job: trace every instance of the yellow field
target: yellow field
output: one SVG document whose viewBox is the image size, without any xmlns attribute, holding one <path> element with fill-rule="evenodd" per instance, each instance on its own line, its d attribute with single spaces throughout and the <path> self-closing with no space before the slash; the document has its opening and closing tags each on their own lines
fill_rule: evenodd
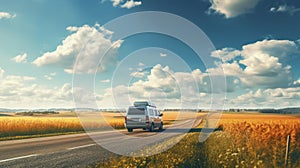
<svg viewBox="0 0 300 168">
<path fill-rule="evenodd" d="M 29 116 L 31 117 L 25 116 L 19 116 L 17 115 L 0 117 L 0 139 L 7 139 L 22 138 L 22 136 L 28 137 L 29 136 L 43 135 L 52 134 L 57 134 L 75 132 L 80 132 L 84 131 L 81 123 L 74 113 L 68 112 L 59 114 L 51 115 L 47 115 Z M 109 124 L 115 128 L 124 128 L 124 117 L 121 117 L 119 113 L 104 113 L 105 118 L 109 123 Z M 101 127 L 104 125 L 104 121 L 97 121 L 97 118 L 89 123 L 87 123 L 87 127 L 96 129 Z"/>
<path fill-rule="evenodd" d="M 299 144 L 300 132 L 300 121 L 298 117 L 266 114 L 251 114 L 247 115 L 241 114 L 223 114 L 219 124 L 219 129 L 223 130 L 222 134 L 219 133 L 219 136 L 228 137 L 231 142 L 225 142 L 228 149 L 223 151 L 218 150 L 214 147 L 212 147 L 214 151 L 219 151 L 217 158 L 212 157 L 218 161 L 218 166 L 242 166 L 247 165 L 265 167 L 282 167 L 284 164 L 285 149 L 287 141 L 287 136 L 290 135 L 290 155 L 289 162 L 290 164 L 299 165 L 300 143 Z M 233 158 L 234 163 L 230 162 Z"/>
<path fill-rule="evenodd" d="M 100 162 L 94 167 L 255 167 L 259 168 L 278 167 L 285 167 L 284 158 L 285 154 L 286 140 L 287 135 L 291 135 L 291 143 L 288 162 L 288 167 L 300 167 L 300 123 L 299 116 L 276 115 L 253 113 L 255 114 L 223 114 L 218 127 L 205 142 L 201 143 L 198 140 L 199 136 L 199 132 L 189 132 L 180 142 L 170 149 L 162 153 L 153 156 L 132 158 L 130 157 L 116 157 L 105 163 Z M 203 122 L 199 129 L 206 124 Z M 153 150 L 154 148 L 148 147 Z"/>
<path fill-rule="evenodd" d="M 58 114 L 35 114 L 32 116 L 24 116 L 16 115 L 9 113 L 5 113 L 5 115 L 11 114 L 12 116 L 0 116 L 0 140 L 6 139 L 10 139 L 26 137 L 40 135 L 44 136 L 48 134 L 58 134 L 74 132 L 80 132 L 84 131 L 83 127 L 81 123 L 83 122 L 86 129 L 90 130 L 105 129 L 107 126 L 106 122 L 108 122 L 113 128 L 120 129 L 124 128 L 124 113 L 112 112 L 101 112 L 103 113 L 95 112 L 86 112 L 78 113 L 81 118 L 81 122 L 74 112 L 61 112 Z M 179 113 L 177 112 L 165 112 L 163 117 L 166 124 L 170 124 L 176 120 Z M 180 119 L 185 119 L 189 117 L 189 113 L 185 113 Z M 103 117 L 98 116 L 103 114 Z"/>
<path fill-rule="evenodd" d="M 44 118 L 28 117 L 0 117 L 0 138 L 19 136 L 33 135 L 44 134 L 58 133 L 83 131 L 83 130 L 77 118 L 49 118 L 42 117 Z"/>
</svg>

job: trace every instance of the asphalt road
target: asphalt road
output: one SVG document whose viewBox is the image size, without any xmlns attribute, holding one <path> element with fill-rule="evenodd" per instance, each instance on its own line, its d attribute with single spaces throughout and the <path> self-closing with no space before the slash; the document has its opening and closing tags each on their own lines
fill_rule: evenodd
<svg viewBox="0 0 300 168">
<path fill-rule="evenodd" d="M 98 161 L 103 161 L 113 155 L 113 154 L 98 145 L 86 134 L 74 134 L 72 135 L 66 135 L 51 137 L 35 138 L 22 140 L 18 140 L 6 141 L 0 142 L 0 167 L 66 167 L 84 167 L 90 164 L 94 164 Z M 109 138 L 110 132 L 106 132 L 101 134 L 106 134 Z"/>
<path fill-rule="evenodd" d="M 120 144 L 120 140 L 117 134 L 114 134 L 112 130 L 105 132 L 98 132 L 92 133 L 93 140 L 86 133 L 80 134 L 65 135 L 49 137 L 37 138 L 18 140 L 4 141 L 0 142 L 0 167 L 63 167 L 85 167 L 89 165 L 93 165 L 97 162 L 103 162 L 116 154 L 108 151 L 96 143 L 95 137 L 100 137 L 102 142 L 109 144 L 114 144 L 116 149 L 120 146 L 135 147 L 136 145 L 129 146 L 125 143 Z M 159 134 L 158 132 L 149 132 L 135 129 L 133 133 L 127 133 L 124 129 L 119 133 L 128 134 L 137 137 L 149 137 L 150 141 L 152 136 Z M 169 129 L 169 134 L 163 134 L 165 139 L 178 135 L 178 131 L 175 126 L 173 130 Z"/>
</svg>

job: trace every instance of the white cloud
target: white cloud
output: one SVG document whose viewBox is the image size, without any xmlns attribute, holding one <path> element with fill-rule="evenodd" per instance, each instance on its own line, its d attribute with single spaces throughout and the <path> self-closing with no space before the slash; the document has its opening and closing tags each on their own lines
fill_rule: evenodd
<svg viewBox="0 0 300 168">
<path fill-rule="evenodd" d="M 113 3 L 114 8 L 115 7 L 119 5 L 124 1 L 122 0 L 111 0 Z"/>
<path fill-rule="evenodd" d="M 280 12 L 284 13 L 285 12 L 290 13 L 288 14 L 293 15 L 295 13 L 300 11 L 300 8 L 296 8 L 293 6 L 289 6 L 285 4 L 286 5 L 281 5 L 277 7 L 274 7 L 270 8 L 270 12 L 274 12 L 275 13 Z"/>
<path fill-rule="evenodd" d="M 125 8 L 130 9 L 136 6 L 139 6 L 143 3 L 140 1 L 129 0 L 127 1 L 123 4 L 122 3 L 121 8 Z"/>
<path fill-rule="evenodd" d="M 203 97 L 207 96 L 207 93 L 199 93 L 200 98 L 201 97 Z"/>
<path fill-rule="evenodd" d="M 236 97 L 236 98 L 229 99 L 227 106 L 231 107 L 246 108 L 279 108 L 291 106 L 299 106 L 300 92 L 300 87 L 295 87 L 297 88 L 285 88 L 267 89 L 265 90 L 259 89 L 255 91 L 251 90 L 249 92 Z"/>
<path fill-rule="evenodd" d="M 223 15 L 227 18 L 232 18 L 243 14 L 252 12 L 253 10 L 260 1 L 261 0 L 210 0 L 211 5 L 208 11 L 209 14 L 214 13 L 218 13 Z"/>
<path fill-rule="evenodd" d="M 44 75 L 44 77 L 48 80 L 52 80 L 55 75 L 56 77 L 56 73 L 54 72 L 53 72 L 48 75 Z"/>
<path fill-rule="evenodd" d="M 141 1 L 129 0 L 109 0 L 111 1 L 113 6 L 116 7 L 118 7 L 130 9 L 134 7 L 142 5 L 142 2 Z M 102 0 L 102 2 L 109 1 L 107 0 Z"/>
<path fill-rule="evenodd" d="M 51 74 L 50 72 L 50 76 L 56 76 L 56 72 L 52 72 Z"/>
<path fill-rule="evenodd" d="M 111 81 L 108 79 L 104 80 L 101 80 L 102 83 L 109 83 Z"/>
<path fill-rule="evenodd" d="M 238 50 L 231 48 L 224 48 L 220 50 L 217 50 L 211 53 L 211 55 L 212 57 L 221 58 L 222 61 L 225 62 L 232 60 L 236 57 L 242 54 L 241 53 L 239 50 Z"/>
<path fill-rule="evenodd" d="M 267 88 L 288 87 L 292 84 L 292 80 L 291 66 L 285 63 L 286 57 L 299 52 L 298 46 L 295 42 L 287 40 L 263 40 L 250 44 L 244 45 L 241 51 L 237 51 L 233 49 L 230 50 L 226 49 L 218 50 L 212 53 L 221 57 L 225 61 L 227 61 L 239 54 L 240 52 L 241 58 L 239 61 L 227 62 L 224 63 L 217 68 L 208 69 L 208 71 L 217 73 L 223 69 L 226 75 L 230 76 L 234 76 L 240 79 L 244 87 L 262 87 Z"/>
<path fill-rule="evenodd" d="M 277 97 L 289 99 L 300 99 L 300 87 L 297 87 L 293 88 L 280 88 L 272 89 L 268 89 L 264 91 L 264 94 L 267 95 L 274 97 Z"/>
<path fill-rule="evenodd" d="M 145 76 L 145 72 L 133 72 L 129 75 L 136 78 L 141 78 Z"/>
<path fill-rule="evenodd" d="M 67 107 L 73 107 L 72 89 L 71 85 L 67 83 L 60 87 L 55 87 L 51 88 L 41 85 L 35 84 L 36 77 L 26 76 L 20 76 L 11 75 L 4 77 L 1 83 L 0 92 L 0 107 L 11 108 L 44 108 Z"/>
<path fill-rule="evenodd" d="M 145 64 L 141 62 L 137 65 L 140 67 L 143 67 Z"/>
<path fill-rule="evenodd" d="M 15 18 L 16 16 L 16 14 L 12 14 L 5 12 L 0 12 L 0 19 L 6 19 Z"/>
<path fill-rule="evenodd" d="M 27 53 L 22 54 L 18 55 L 11 59 L 13 61 L 17 63 L 26 63 L 27 61 Z"/>
<path fill-rule="evenodd" d="M 112 32 L 103 28 L 97 24 L 93 27 L 86 25 L 79 27 L 69 27 L 67 28 L 72 34 L 67 37 L 63 40 L 61 45 L 57 46 L 56 50 L 51 52 L 47 52 L 33 61 L 33 65 L 42 66 L 50 64 L 57 66 L 63 67 L 65 72 L 69 73 L 73 73 L 75 68 L 75 73 L 81 74 L 82 73 L 92 74 L 92 73 L 105 71 L 110 65 L 114 65 L 116 62 L 116 57 L 118 50 L 121 45 L 123 41 L 121 40 L 115 41 L 111 41 Z M 98 64 L 101 56 L 103 56 L 100 63 L 98 68 Z M 74 64 L 77 57 L 77 63 L 75 66 Z M 80 54 L 80 57 L 77 56 Z"/>
<path fill-rule="evenodd" d="M 168 55 L 165 53 L 160 53 L 161 58 L 162 57 L 166 57 Z"/>
<path fill-rule="evenodd" d="M 212 56 L 222 59 L 223 63 L 216 64 L 218 67 L 207 69 L 205 73 L 198 69 L 196 69 L 191 72 L 174 72 L 167 66 L 155 65 L 149 72 L 141 74 L 134 72 L 130 76 L 141 77 L 129 85 L 119 85 L 108 89 L 100 97 L 99 105 L 107 105 L 111 107 L 115 105 L 125 107 L 130 104 L 135 100 L 152 100 L 158 103 L 164 103 L 159 107 L 179 107 L 181 99 L 189 102 L 191 106 L 195 105 L 201 98 L 201 106 L 206 107 L 210 106 L 210 96 L 218 93 L 212 93 L 210 81 L 212 77 L 225 73 L 226 77 L 226 90 L 229 96 L 227 107 L 247 108 L 252 107 L 277 107 L 294 106 L 299 105 L 299 90 L 300 84 L 299 80 L 293 80 L 292 76 L 291 67 L 286 61 L 292 56 L 299 54 L 298 42 L 286 40 L 264 40 L 244 45 L 241 50 L 230 48 L 226 48 L 213 52 Z M 199 89 L 195 87 L 191 86 L 195 81 Z M 248 93 L 242 94 L 240 93 L 248 89 Z M 244 90 L 242 86 L 248 88 Z M 182 93 L 186 94 L 183 97 Z"/>
<path fill-rule="evenodd" d="M 196 105 L 199 103 L 203 106 L 209 105 L 210 101 L 210 97 L 211 92 L 210 85 L 210 78 L 208 73 L 204 73 L 197 69 L 191 72 L 174 72 L 167 66 L 163 67 L 162 65 L 158 64 L 151 69 L 149 74 L 143 74 L 144 78 L 139 80 L 135 81 L 129 85 L 119 85 L 112 88 L 106 89 L 105 93 L 101 96 L 100 105 L 109 105 L 114 106 L 114 101 L 117 106 L 125 107 L 130 104 L 135 100 L 150 100 L 157 104 L 162 108 L 165 106 L 168 107 L 180 107 L 182 102 L 189 104 L 190 108 L 196 108 Z M 138 74 L 132 73 L 131 75 L 136 77 Z M 199 99 L 204 101 L 199 102 Z"/>
<path fill-rule="evenodd" d="M 48 80 L 52 80 L 52 77 L 47 75 L 44 75 L 44 77 Z"/>
<path fill-rule="evenodd" d="M 285 87 L 289 86 L 292 81 L 291 66 L 284 64 L 284 58 L 291 54 L 296 53 L 298 48 L 294 42 L 286 40 L 264 40 L 254 43 L 243 46 L 242 56 L 243 54 L 244 59 L 239 62 L 246 66 L 244 73 L 246 76 L 245 78 L 241 79 L 245 84 L 250 86 L 255 85 L 261 85 L 274 88 L 277 87 Z"/>
<path fill-rule="evenodd" d="M 4 73 L 6 72 L 0 67 L 0 83 L 2 81 Z"/>
<path fill-rule="evenodd" d="M 300 79 L 299 79 L 295 81 L 294 80 L 293 85 L 300 86 Z"/>
</svg>

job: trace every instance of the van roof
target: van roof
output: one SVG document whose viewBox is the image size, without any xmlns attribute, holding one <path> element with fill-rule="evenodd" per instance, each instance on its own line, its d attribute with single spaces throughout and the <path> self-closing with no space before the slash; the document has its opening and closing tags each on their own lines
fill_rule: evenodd
<svg viewBox="0 0 300 168">
<path fill-rule="evenodd" d="M 136 101 L 133 103 L 135 107 L 143 106 L 147 106 L 156 107 L 155 104 L 152 103 L 148 101 Z"/>
</svg>

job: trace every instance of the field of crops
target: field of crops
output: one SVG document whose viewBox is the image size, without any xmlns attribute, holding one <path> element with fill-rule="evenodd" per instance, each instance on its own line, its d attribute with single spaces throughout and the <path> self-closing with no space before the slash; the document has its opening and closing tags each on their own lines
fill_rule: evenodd
<svg viewBox="0 0 300 168">
<path fill-rule="evenodd" d="M 210 151 L 207 156 L 210 163 L 215 163 L 210 166 L 227 167 L 242 167 L 246 165 L 250 167 L 285 167 L 285 156 L 287 140 L 287 136 L 290 135 L 290 147 L 288 163 L 292 167 L 300 167 L 300 144 L 299 140 L 300 136 L 300 122 L 299 117 L 275 115 L 254 115 L 224 114 L 219 124 L 219 128 L 224 131 L 219 132 L 215 132 L 213 136 L 206 142 L 208 144 L 207 149 Z"/>
<path fill-rule="evenodd" d="M 198 142 L 199 132 L 194 132 L 188 133 L 181 141 L 172 148 L 162 153 L 153 156 L 133 158 L 129 157 L 117 157 L 106 163 L 100 163 L 95 167 L 183 167 L 268 167 L 285 167 L 285 152 L 287 139 L 287 135 L 290 135 L 290 149 L 288 157 L 288 167 L 300 167 L 300 119 L 296 116 L 290 116 L 263 114 L 223 114 L 222 118 L 219 123 L 218 131 L 216 131 L 203 143 Z M 199 128 L 201 129 L 204 123 Z"/>
<path fill-rule="evenodd" d="M 18 137 L 35 135 L 48 134 L 59 133 L 74 132 L 78 132 L 83 131 L 83 130 L 80 123 L 77 118 L 45 118 L 25 117 L 0 117 L 0 138 L 3 139 L 9 139 L 14 137 Z"/>
<path fill-rule="evenodd" d="M 24 113 L 4 113 L 0 115 L 0 140 L 16 139 L 23 138 L 27 138 L 41 136 L 53 135 L 71 133 L 83 132 L 84 130 L 81 122 L 84 122 L 85 128 L 90 131 L 96 130 L 103 130 L 107 126 L 106 122 L 108 122 L 113 128 L 118 129 L 124 129 L 124 114 L 117 112 L 104 112 L 101 114 L 98 112 L 89 112 L 77 113 L 81 117 L 81 121 L 79 119 L 76 114 L 72 112 L 48 113 L 38 113 L 26 112 Z M 178 116 L 179 112 L 166 112 L 163 117 L 165 122 L 165 124 L 169 124 L 176 120 Z M 180 118 L 189 118 L 188 112 Z M 85 115 L 89 117 L 86 117 L 80 115 Z M 98 116 L 102 115 L 103 117 Z"/>
<path fill-rule="evenodd" d="M 74 113 L 66 112 L 68 113 L 64 113 L 49 115 L 48 114 L 44 115 L 39 114 L 36 116 L 22 116 L 18 115 L 6 116 L 0 116 L 0 140 L 14 139 L 34 137 L 41 136 L 53 135 L 71 133 L 83 132 L 84 130 L 80 121 Z M 104 113 L 105 118 L 109 123 L 112 126 L 117 129 L 124 128 L 124 123 L 123 125 L 124 118 L 118 113 Z M 103 127 L 105 121 L 99 121 L 96 119 L 92 119 L 94 120 L 85 124 L 90 128 L 95 129 Z"/>
</svg>

